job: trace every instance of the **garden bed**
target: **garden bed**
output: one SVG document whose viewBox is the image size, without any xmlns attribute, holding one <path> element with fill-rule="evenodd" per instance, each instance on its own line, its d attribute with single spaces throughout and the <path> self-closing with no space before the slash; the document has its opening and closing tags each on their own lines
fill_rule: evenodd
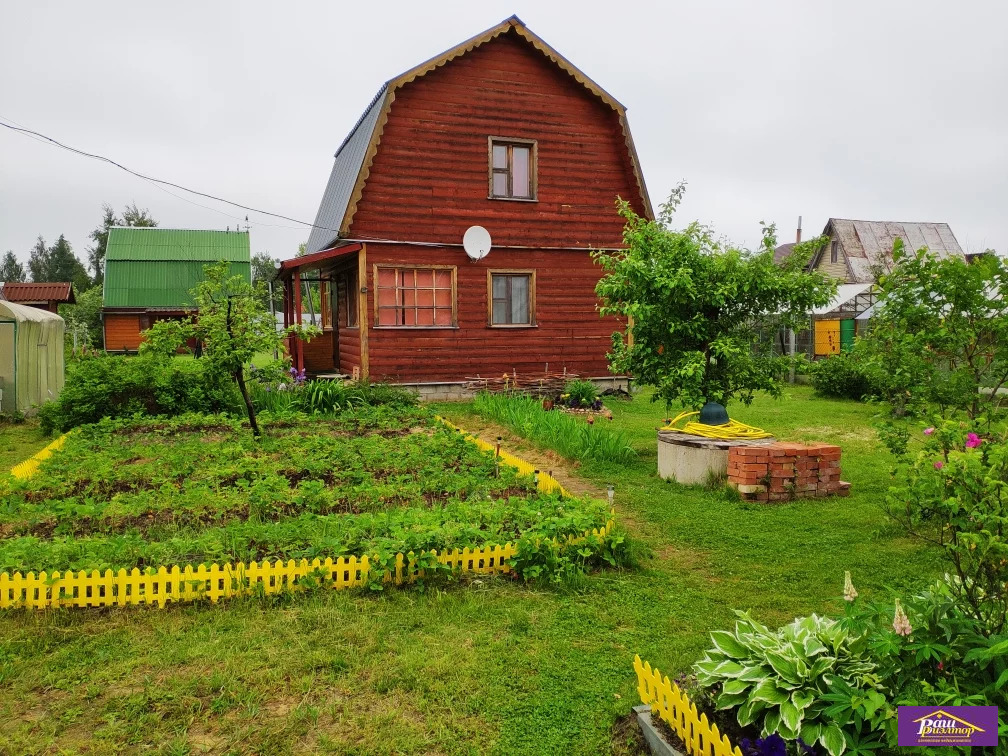
<svg viewBox="0 0 1008 756">
<path fill-rule="evenodd" d="M 325 418 L 296 417 L 264 422 L 265 437 L 254 441 L 246 425 L 226 417 L 188 415 L 171 420 L 105 421 L 79 429 L 69 437 L 62 451 L 45 461 L 37 475 L 26 481 L 10 480 L 0 518 L 0 571 L 142 568 L 176 564 L 325 558 L 349 555 L 409 553 L 516 542 L 523 537 L 563 537 L 602 527 L 609 517 L 606 504 L 541 493 L 532 477 L 505 466 L 418 407 L 379 406 Z"/>
</svg>

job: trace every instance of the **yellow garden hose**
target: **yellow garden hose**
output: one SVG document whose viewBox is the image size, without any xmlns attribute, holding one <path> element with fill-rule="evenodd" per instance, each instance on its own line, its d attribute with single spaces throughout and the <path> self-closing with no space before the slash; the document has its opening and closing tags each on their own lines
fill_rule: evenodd
<svg viewBox="0 0 1008 756">
<path fill-rule="evenodd" d="M 689 434 L 714 439 L 739 439 L 752 440 L 770 438 L 771 434 L 763 430 L 734 420 L 722 425 L 709 425 L 692 421 L 688 422 L 681 428 L 674 427 L 677 423 L 686 418 L 699 415 L 699 411 L 687 411 L 680 414 L 666 425 L 662 430 L 675 430 Z"/>
</svg>

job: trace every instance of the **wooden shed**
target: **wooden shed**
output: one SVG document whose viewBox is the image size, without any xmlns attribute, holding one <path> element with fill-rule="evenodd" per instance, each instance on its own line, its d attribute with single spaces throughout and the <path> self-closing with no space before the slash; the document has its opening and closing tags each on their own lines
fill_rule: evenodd
<svg viewBox="0 0 1008 756">
<path fill-rule="evenodd" d="M 102 316 L 106 351 L 137 351 L 141 342 L 141 333 L 158 320 L 180 318 L 193 311 L 191 291 L 203 278 L 205 265 L 223 261 L 228 262 L 231 275 L 241 275 L 251 281 L 249 233 L 245 231 L 192 230 L 137 227 L 112 227 L 109 233 L 105 264 Z"/>
<path fill-rule="evenodd" d="M 10 302 L 43 309 L 53 313 L 58 313 L 58 305 L 63 304 L 76 304 L 73 286 L 71 282 L 7 282 L 2 285 L 2 298 Z"/>
<path fill-rule="evenodd" d="M 619 321 L 600 318 L 594 289 L 602 270 L 592 261 L 591 250 L 621 248 L 623 223 L 614 206 L 618 197 L 628 200 L 639 215 L 653 216 L 623 105 L 513 17 L 385 83 L 338 150 L 304 256 L 282 262 L 279 275 L 285 286 L 287 323 L 298 319 L 304 280 L 318 281 L 322 294 L 325 337 L 292 345 L 294 360 L 312 373 L 338 373 L 416 385 L 454 384 L 468 377 L 567 371 L 590 377 L 609 376 L 606 354 Z M 490 253 L 477 261 L 467 256 L 461 240 L 471 226 L 485 227 L 493 241 Z"/>
</svg>

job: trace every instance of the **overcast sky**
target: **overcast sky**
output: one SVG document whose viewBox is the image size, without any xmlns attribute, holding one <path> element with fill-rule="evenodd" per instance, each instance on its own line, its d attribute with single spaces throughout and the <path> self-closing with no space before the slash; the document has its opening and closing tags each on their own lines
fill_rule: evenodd
<svg viewBox="0 0 1008 756">
<path fill-rule="evenodd" d="M 245 204 L 308 221 L 314 220 L 336 148 L 384 81 L 514 14 L 625 105 L 650 193 L 656 206 L 680 178 L 690 184 L 680 216 L 710 222 L 727 237 L 751 246 L 758 242 L 760 220 L 777 222 L 781 241 L 792 241 L 798 215 L 803 215 L 806 237 L 821 230 L 829 216 L 880 220 L 949 222 L 964 249 L 1008 248 L 1008 4 L 1001 2 L 612 2 L 289 2 L 197 2 L 141 3 L 5 2 L 0 15 L 0 116 L 84 150 L 105 155 L 139 171 Z M 149 209 L 163 227 L 222 228 L 244 222 L 246 212 L 177 192 L 183 200 L 114 168 L 0 128 L 0 253 L 11 248 L 23 261 L 39 233 L 51 242 L 63 232 L 82 261 L 105 202 L 119 209 L 130 202 Z M 304 227 L 249 212 L 252 250 L 289 258 L 309 234 Z"/>
</svg>

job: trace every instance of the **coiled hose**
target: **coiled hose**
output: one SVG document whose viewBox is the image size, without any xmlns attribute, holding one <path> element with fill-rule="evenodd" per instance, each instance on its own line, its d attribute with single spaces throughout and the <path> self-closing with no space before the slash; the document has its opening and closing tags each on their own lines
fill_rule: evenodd
<svg viewBox="0 0 1008 756">
<path fill-rule="evenodd" d="M 680 414 L 666 425 L 661 430 L 674 430 L 711 439 L 737 439 L 752 440 L 770 438 L 771 434 L 763 430 L 734 420 L 722 425 L 708 425 L 693 421 L 686 422 L 681 428 L 674 427 L 677 423 L 686 418 L 699 415 L 699 411 L 687 411 Z"/>
</svg>

